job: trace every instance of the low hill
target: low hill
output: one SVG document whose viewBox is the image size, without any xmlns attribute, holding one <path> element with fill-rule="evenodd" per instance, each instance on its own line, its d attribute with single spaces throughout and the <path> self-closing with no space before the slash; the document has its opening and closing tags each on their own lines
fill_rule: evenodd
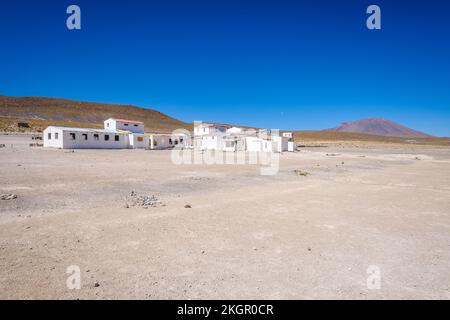
<svg viewBox="0 0 450 320">
<path fill-rule="evenodd" d="M 164 131 L 170 131 L 180 128 L 185 128 L 190 129 L 192 125 L 173 118 L 158 111 L 130 105 L 126 105 L 103 103 L 84 102 L 65 99 L 40 97 L 16 97 L 0 96 L 0 131 L 40 131 L 49 125 L 56 125 L 99 128 L 103 126 L 103 121 L 108 118 L 112 117 L 143 121 L 147 130 Z M 23 125 L 19 129 L 18 122 L 26 123 L 29 127 Z"/>
<path fill-rule="evenodd" d="M 344 132 L 325 130 L 319 131 L 294 131 L 293 133 L 295 141 L 301 145 L 308 145 L 317 143 L 322 144 L 346 142 L 392 143 L 409 144 L 431 145 L 450 146 L 450 138 L 426 137 L 428 138 L 408 138 L 384 136 L 360 133 Z"/>
<path fill-rule="evenodd" d="M 339 126 L 338 127 L 326 130 L 327 131 L 356 133 L 369 134 L 381 136 L 397 137 L 408 138 L 431 138 L 432 136 L 425 133 L 414 130 L 389 120 L 381 118 L 369 118 L 351 122 L 346 122 Z"/>
</svg>

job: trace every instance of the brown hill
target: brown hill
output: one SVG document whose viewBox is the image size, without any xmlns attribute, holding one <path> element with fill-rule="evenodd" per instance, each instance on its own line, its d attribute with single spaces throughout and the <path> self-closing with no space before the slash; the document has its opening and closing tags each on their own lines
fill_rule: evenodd
<svg viewBox="0 0 450 320">
<path fill-rule="evenodd" d="M 16 97 L 0 96 L 0 131 L 39 131 L 50 125 L 78 126 L 83 127 L 102 127 L 104 120 L 111 117 L 140 120 L 144 122 L 146 130 L 165 131 L 170 131 L 180 128 L 185 128 L 190 129 L 192 125 L 173 118 L 158 111 L 130 105 L 126 105 L 103 103 L 84 102 L 65 99 L 40 97 Z M 24 122 L 28 124 L 29 128 L 18 129 L 18 122 Z"/>
<path fill-rule="evenodd" d="M 368 134 L 383 136 L 410 138 L 428 138 L 433 137 L 425 133 L 414 130 L 401 125 L 389 120 L 380 118 L 369 118 L 351 122 L 346 122 L 339 126 L 335 128 L 326 130 L 327 131 L 342 132 L 346 132 Z"/>
</svg>

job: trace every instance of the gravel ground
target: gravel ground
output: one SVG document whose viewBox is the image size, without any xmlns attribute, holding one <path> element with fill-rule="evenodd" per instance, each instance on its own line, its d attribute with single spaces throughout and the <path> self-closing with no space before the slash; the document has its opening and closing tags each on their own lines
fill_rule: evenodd
<svg viewBox="0 0 450 320">
<path fill-rule="evenodd" d="M 0 141 L 5 147 L 0 149 L 0 194 L 18 197 L 0 201 L 0 299 L 41 299 L 192 299 L 409 299 L 450 299 L 450 148 L 382 144 L 342 143 L 320 148 L 306 148 L 299 152 L 281 154 L 277 175 L 260 175 L 261 165 L 174 165 L 169 151 L 121 150 L 59 150 L 30 147 L 30 137 L 26 135 L 2 135 Z M 80 289 L 70 290 L 67 285 L 68 270 L 80 270 Z"/>
</svg>

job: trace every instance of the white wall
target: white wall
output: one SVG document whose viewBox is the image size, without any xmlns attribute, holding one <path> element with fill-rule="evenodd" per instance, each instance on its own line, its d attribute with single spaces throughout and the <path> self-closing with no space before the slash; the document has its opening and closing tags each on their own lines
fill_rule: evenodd
<svg viewBox="0 0 450 320">
<path fill-rule="evenodd" d="M 234 134 L 243 132 L 243 128 L 236 127 L 232 127 L 226 130 L 226 132 L 230 134 Z"/>
<path fill-rule="evenodd" d="M 218 150 L 219 148 L 218 139 L 220 138 L 217 136 L 203 136 L 201 140 L 201 149 L 204 150 Z"/>
<path fill-rule="evenodd" d="M 83 148 L 113 149 L 124 148 L 128 148 L 128 136 L 125 134 L 97 132 L 95 132 L 88 130 L 70 130 L 70 128 L 49 127 L 43 132 L 44 147 L 50 147 L 74 149 Z M 109 140 L 105 140 L 105 135 L 109 135 Z M 119 141 L 115 141 L 115 136 L 118 136 Z M 95 135 L 99 138 L 97 140 Z M 48 138 L 50 133 L 50 139 Z"/>
<path fill-rule="evenodd" d="M 166 149 L 175 147 L 179 147 L 186 148 L 190 143 L 190 137 L 185 135 L 164 135 L 158 134 L 156 135 L 151 135 L 150 138 L 150 148 L 153 149 Z"/>
<path fill-rule="evenodd" d="M 43 135 L 43 143 L 44 147 L 64 148 L 63 147 L 63 133 L 61 129 L 53 127 L 49 127 L 44 130 Z"/>
<path fill-rule="evenodd" d="M 129 131 L 133 133 L 144 133 L 144 124 L 142 123 L 137 123 L 131 122 L 121 121 L 111 118 L 104 121 L 104 128 L 107 130 L 122 130 Z"/>
<path fill-rule="evenodd" d="M 245 138 L 246 142 L 246 151 L 257 152 L 261 151 L 262 149 L 261 143 L 261 139 L 260 139 L 256 137 L 247 137 Z"/>
<path fill-rule="evenodd" d="M 288 141 L 288 150 L 286 151 L 293 152 L 294 152 L 294 142 L 292 141 Z"/>
<path fill-rule="evenodd" d="M 150 137 L 146 135 L 137 133 L 133 133 L 129 134 L 129 139 L 130 147 L 133 148 L 150 148 L 149 139 Z"/>
<path fill-rule="evenodd" d="M 78 148 L 83 149 L 83 148 L 90 149 L 119 149 L 128 148 L 129 141 L 127 135 L 125 134 L 98 132 L 84 131 L 72 131 L 63 129 L 63 148 L 76 149 Z M 73 138 L 71 133 L 75 134 L 75 141 Z M 119 140 L 119 141 L 114 140 L 117 135 Z M 106 136 L 110 137 L 106 140 Z"/>
<path fill-rule="evenodd" d="M 272 139 L 273 143 L 272 148 L 273 152 L 283 152 L 288 151 L 289 138 L 282 137 L 278 136 L 272 136 Z"/>
<path fill-rule="evenodd" d="M 200 124 L 202 125 L 194 125 L 194 135 L 200 136 L 198 135 L 208 135 L 221 134 L 226 133 L 227 129 L 223 126 L 217 125 L 219 126 L 208 126 L 204 124 Z"/>
</svg>

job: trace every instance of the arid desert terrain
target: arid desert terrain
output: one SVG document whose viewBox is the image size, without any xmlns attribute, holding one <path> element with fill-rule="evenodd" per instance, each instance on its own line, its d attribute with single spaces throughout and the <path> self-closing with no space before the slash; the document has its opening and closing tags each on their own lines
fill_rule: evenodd
<svg viewBox="0 0 450 320">
<path fill-rule="evenodd" d="M 0 135 L 0 178 L 0 194 L 15 194 L 18 198 L 0 201 L 0 299 L 7 299 L 334 299 L 450 299 L 450 147 L 378 143 L 335 143 L 322 147 L 305 147 L 299 152 L 281 154 L 278 175 L 260 175 L 260 165 L 175 165 L 171 160 L 171 151 L 121 150 L 64 150 L 29 147 L 30 137 L 26 135 Z M 72 290 L 67 287 L 67 269 L 77 265 L 81 271 L 81 288 Z M 379 288 L 367 287 L 370 266 L 380 270 Z"/>
</svg>

